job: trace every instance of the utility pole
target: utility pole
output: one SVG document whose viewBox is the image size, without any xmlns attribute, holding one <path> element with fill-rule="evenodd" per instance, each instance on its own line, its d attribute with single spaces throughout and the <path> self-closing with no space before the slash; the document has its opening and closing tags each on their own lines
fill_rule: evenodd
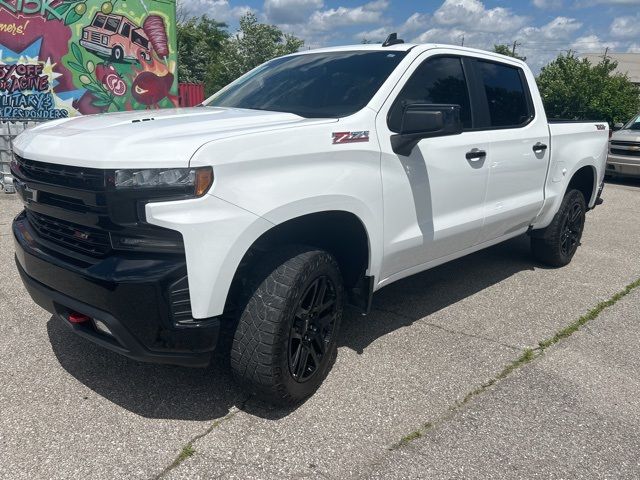
<svg viewBox="0 0 640 480">
<path fill-rule="evenodd" d="M 516 39 L 513 43 L 512 48 L 512 56 L 516 57 L 515 56 L 516 47 L 522 45 Z"/>
<path fill-rule="evenodd" d="M 464 42 L 465 38 L 464 33 L 461 38 L 461 46 L 464 46 Z"/>
</svg>

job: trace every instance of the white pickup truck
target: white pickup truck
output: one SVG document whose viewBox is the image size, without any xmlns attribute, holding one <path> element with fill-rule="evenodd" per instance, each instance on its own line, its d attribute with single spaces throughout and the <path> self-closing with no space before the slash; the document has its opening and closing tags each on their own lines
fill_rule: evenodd
<svg viewBox="0 0 640 480">
<path fill-rule="evenodd" d="M 528 232 L 537 261 L 556 267 L 570 262 L 580 242 L 586 212 L 599 203 L 607 155 L 608 127 L 605 122 L 549 123 L 531 71 L 523 62 L 489 52 L 444 45 L 414 45 L 389 41 L 382 44 L 319 49 L 278 58 L 259 66 L 194 108 L 103 114 L 53 121 L 25 132 L 16 139 L 12 172 L 26 208 L 13 222 L 18 270 L 33 299 L 85 338 L 138 360 L 195 366 L 207 366 L 215 349 L 229 356 L 232 370 L 247 389 L 277 403 L 299 402 L 314 392 L 332 367 L 344 303 L 368 312 L 374 292 L 394 281 Z"/>
</svg>

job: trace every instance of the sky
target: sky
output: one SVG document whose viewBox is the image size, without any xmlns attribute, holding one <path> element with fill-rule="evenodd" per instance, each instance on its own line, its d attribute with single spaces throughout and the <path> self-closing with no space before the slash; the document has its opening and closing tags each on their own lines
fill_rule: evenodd
<svg viewBox="0 0 640 480">
<path fill-rule="evenodd" d="M 372 41 L 382 41 L 388 33 L 395 32 L 407 42 L 460 44 L 483 49 L 492 49 L 495 43 L 516 44 L 516 53 L 526 57 L 530 66 L 537 71 L 560 53 L 571 49 L 579 53 L 596 52 L 604 54 L 608 46 L 609 52 L 640 52 L 640 0 L 525 0 L 510 2 L 471 0 L 417 1 L 403 0 L 178 0 L 190 15 L 206 14 L 229 25 L 232 32 L 237 28 L 239 17 L 249 11 L 255 12 L 260 21 L 276 24 L 284 31 L 305 40 L 305 48 L 362 43 L 363 38 Z"/>
</svg>

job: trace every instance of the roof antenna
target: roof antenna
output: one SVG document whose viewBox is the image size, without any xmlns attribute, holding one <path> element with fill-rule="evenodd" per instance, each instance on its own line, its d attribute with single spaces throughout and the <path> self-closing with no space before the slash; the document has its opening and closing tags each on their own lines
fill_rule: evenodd
<svg viewBox="0 0 640 480">
<path fill-rule="evenodd" d="M 397 44 L 401 44 L 404 43 L 404 40 L 400 39 L 397 38 L 397 33 L 393 33 L 389 34 L 385 41 L 382 43 L 382 47 L 386 47 Z"/>
</svg>

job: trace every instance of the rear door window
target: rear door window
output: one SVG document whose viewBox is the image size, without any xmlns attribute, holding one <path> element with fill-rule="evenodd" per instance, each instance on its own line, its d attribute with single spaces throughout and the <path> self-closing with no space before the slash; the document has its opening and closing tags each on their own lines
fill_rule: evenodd
<svg viewBox="0 0 640 480">
<path fill-rule="evenodd" d="M 533 109 L 530 103 L 526 85 L 523 80 L 522 70 L 516 67 L 487 61 L 478 60 L 477 63 L 488 104 L 490 119 L 490 126 L 494 128 L 517 127 L 527 124 L 533 117 Z"/>
</svg>

